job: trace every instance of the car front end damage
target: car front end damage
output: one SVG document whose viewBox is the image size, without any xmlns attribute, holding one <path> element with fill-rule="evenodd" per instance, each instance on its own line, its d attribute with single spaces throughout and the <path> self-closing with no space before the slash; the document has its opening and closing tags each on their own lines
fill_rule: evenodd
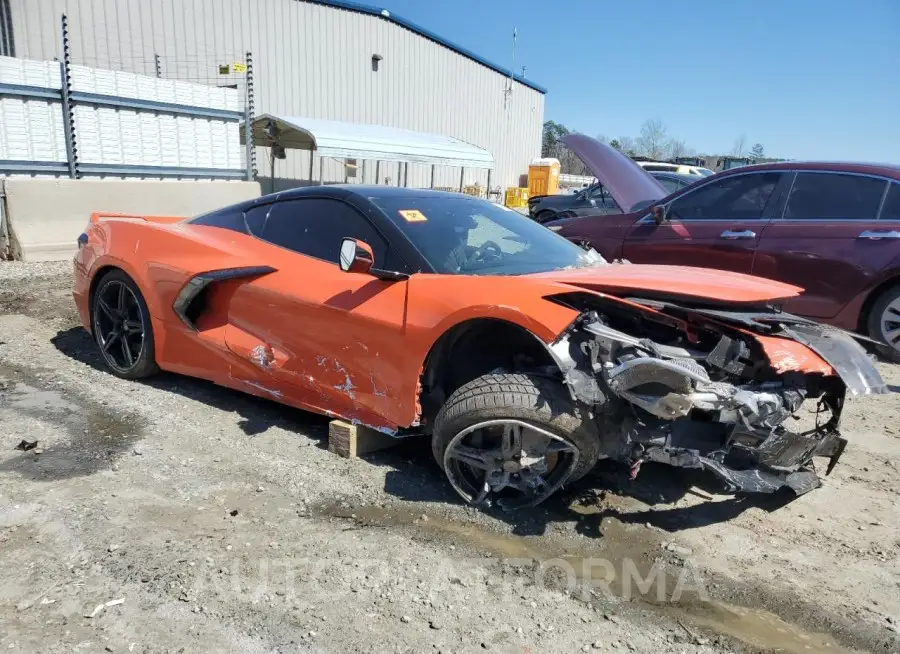
<svg viewBox="0 0 900 654">
<path fill-rule="evenodd" d="M 627 463 L 634 478 L 646 461 L 712 471 L 730 492 L 774 492 L 786 487 L 800 496 L 821 484 L 813 462 L 818 456 L 827 459 L 826 476 L 835 467 L 847 443 L 838 430 L 846 394 L 865 395 L 888 392 L 865 349 L 848 333 L 770 309 L 688 304 L 669 299 L 623 298 L 594 293 L 569 293 L 547 298 L 579 310 L 579 317 L 550 347 L 574 401 L 587 409 L 598 428 L 602 456 Z M 801 423 L 800 407 L 814 401 L 814 421 L 806 427 L 792 428 Z"/>
</svg>

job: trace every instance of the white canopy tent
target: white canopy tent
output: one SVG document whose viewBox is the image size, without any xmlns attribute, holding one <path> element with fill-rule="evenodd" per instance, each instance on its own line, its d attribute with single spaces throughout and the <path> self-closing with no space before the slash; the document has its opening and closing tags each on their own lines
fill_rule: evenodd
<svg viewBox="0 0 900 654">
<path fill-rule="evenodd" d="M 489 151 L 451 137 L 390 127 L 326 120 L 264 114 L 251 121 L 250 130 L 252 145 L 271 147 L 274 178 L 274 159 L 283 157 L 283 151 L 287 149 L 310 150 L 310 170 L 309 181 L 313 182 L 313 153 L 318 152 L 320 156 L 319 183 L 323 183 L 323 156 L 346 160 L 351 159 L 376 161 L 376 181 L 379 177 L 378 169 L 381 162 L 398 162 L 408 178 L 408 163 L 428 164 L 432 165 L 431 186 L 434 186 L 434 166 L 460 167 L 460 190 L 462 190 L 465 168 L 488 169 L 488 189 L 490 185 L 490 172 L 494 165 L 494 159 Z M 246 129 L 243 124 L 240 131 L 242 144 L 246 144 Z"/>
</svg>

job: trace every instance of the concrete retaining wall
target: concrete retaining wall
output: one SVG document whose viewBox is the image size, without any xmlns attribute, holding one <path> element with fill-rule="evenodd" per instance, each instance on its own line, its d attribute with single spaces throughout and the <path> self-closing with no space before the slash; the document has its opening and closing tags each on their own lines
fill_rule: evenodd
<svg viewBox="0 0 900 654">
<path fill-rule="evenodd" d="M 260 185 L 256 182 L 218 181 L 198 181 L 118 180 L 7 178 L 3 182 L 6 207 L 6 219 L 10 240 L 9 250 L 15 258 L 30 261 L 68 260 L 76 250 L 76 238 L 83 232 L 91 213 L 96 211 L 188 217 L 260 195 Z"/>
</svg>

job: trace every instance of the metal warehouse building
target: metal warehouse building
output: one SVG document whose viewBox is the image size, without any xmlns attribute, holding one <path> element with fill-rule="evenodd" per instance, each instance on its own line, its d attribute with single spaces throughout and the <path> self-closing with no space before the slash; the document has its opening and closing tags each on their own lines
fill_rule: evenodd
<svg viewBox="0 0 900 654">
<path fill-rule="evenodd" d="M 246 52 L 253 53 L 254 113 L 385 126 L 452 137 L 488 151 L 494 160 L 490 186 L 517 186 L 530 161 L 540 153 L 545 89 L 388 11 L 351 2 L 316 0 L 0 0 L 0 47 L 5 55 L 44 60 L 61 57 L 60 15 L 67 14 L 73 63 L 218 85 L 236 84 L 243 89 L 244 77 L 240 73 L 220 74 L 219 66 L 244 61 Z M 342 160 L 327 158 L 317 163 L 305 152 L 289 150 L 276 167 L 279 187 L 324 176 L 326 182 L 344 181 L 347 170 Z M 431 185 L 431 165 L 409 164 L 405 181 L 410 187 Z M 460 169 L 437 166 L 434 185 L 456 188 L 461 182 Z M 379 166 L 379 181 L 398 184 L 400 165 L 386 162 Z M 488 183 L 487 169 L 462 171 L 464 184 Z M 375 182 L 376 165 L 369 163 L 356 169 L 355 181 Z M 269 177 L 268 148 L 257 150 L 260 178 Z"/>
</svg>

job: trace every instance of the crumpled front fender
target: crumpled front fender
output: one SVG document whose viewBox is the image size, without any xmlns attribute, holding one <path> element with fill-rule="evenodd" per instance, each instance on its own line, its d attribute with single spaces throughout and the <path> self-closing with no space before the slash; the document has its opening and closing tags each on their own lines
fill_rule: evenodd
<svg viewBox="0 0 900 654">
<path fill-rule="evenodd" d="M 807 348 L 830 367 L 842 380 L 851 394 L 858 396 L 889 393 L 889 390 L 866 350 L 851 336 L 842 331 L 822 325 L 805 323 L 786 326 L 779 334 L 791 339 Z M 817 369 L 804 371 L 830 374 L 819 365 Z M 772 361 L 772 366 L 778 369 L 779 361 Z M 764 344 L 768 356 L 772 356 L 768 347 Z M 768 341 L 785 340 L 768 337 Z"/>
</svg>

